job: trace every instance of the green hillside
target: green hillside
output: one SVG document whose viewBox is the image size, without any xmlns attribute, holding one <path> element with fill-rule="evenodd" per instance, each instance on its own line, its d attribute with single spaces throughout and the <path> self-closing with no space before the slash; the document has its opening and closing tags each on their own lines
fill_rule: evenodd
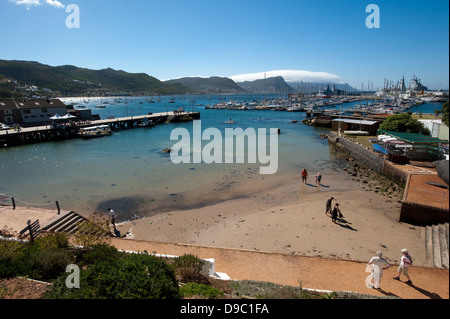
<svg viewBox="0 0 450 319">
<path fill-rule="evenodd" d="M 113 92 L 118 92 L 168 94 L 179 94 L 188 93 L 192 90 L 180 84 L 169 84 L 143 73 L 134 74 L 123 71 L 114 70 L 110 68 L 99 70 L 93 70 L 69 65 L 54 67 L 35 62 L 23 61 L 14 61 L 0 60 L 0 73 L 8 77 L 16 80 L 22 84 L 35 85 L 41 88 L 46 88 L 59 91 L 63 94 L 67 95 L 74 94 L 82 94 L 89 91 L 104 89 Z"/>
</svg>

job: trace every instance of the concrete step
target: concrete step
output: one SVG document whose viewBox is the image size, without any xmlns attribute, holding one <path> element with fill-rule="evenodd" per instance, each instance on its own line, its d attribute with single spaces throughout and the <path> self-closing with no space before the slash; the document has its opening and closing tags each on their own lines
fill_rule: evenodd
<svg viewBox="0 0 450 319">
<path fill-rule="evenodd" d="M 449 269 L 449 228 L 449 223 L 444 224 L 425 226 L 425 242 L 426 262 L 437 268 Z"/>
<path fill-rule="evenodd" d="M 432 246 L 433 256 L 434 266 L 437 268 L 443 268 L 442 263 L 440 248 L 439 234 L 439 230 L 438 225 L 432 225 Z"/>
<path fill-rule="evenodd" d="M 446 236 L 445 224 L 439 224 L 438 226 L 440 247 L 441 259 L 442 267 L 446 269 L 449 269 L 449 261 L 448 244 Z"/>
<path fill-rule="evenodd" d="M 74 212 L 68 212 L 68 213 L 61 217 L 53 221 L 49 224 L 44 227 L 43 230 L 49 232 L 59 232 L 72 233 L 76 231 L 77 229 L 78 223 L 83 221 L 85 218 L 78 214 Z"/>
<path fill-rule="evenodd" d="M 75 215 L 60 224 L 58 224 L 54 227 L 54 231 L 57 232 L 67 232 L 67 228 L 68 229 L 73 225 L 78 223 L 79 222 L 84 220 L 81 216 Z"/>
<path fill-rule="evenodd" d="M 426 258 L 426 262 L 427 264 L 431 264 L 434 268 L 433 252 L 432 233 L 432 226 L 426 226 L 425 229 L 425 240 Z"/>
</svg>

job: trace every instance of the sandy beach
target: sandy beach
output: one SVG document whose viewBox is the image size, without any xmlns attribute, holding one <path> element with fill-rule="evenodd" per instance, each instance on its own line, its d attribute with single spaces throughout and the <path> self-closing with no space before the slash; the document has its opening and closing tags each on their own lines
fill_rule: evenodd
<svg viewBox="0 0 450 319">
<path fill-rule="evenodd" d="M 267 191 L 257 192 L 253 195 L 237 199 L 223 201 L 199 208 L 166 212 L 153 216 L 121 223 L 117 227 L 122 233 L 131 232 L 131 237 L 138 240 L 186 244 L 267 252 L 358 261 L 368 261 L 380 249 L 391 263 L 398 263 L 401 249 L 408 248 L 417 266 L 430 266 L 431 262 L 426 260 L 423 228 L 399 222 L 400 198 L 390 198 L 366 189 L 365 185 L 345 174 L 333 173 L 323 177 L 322 186 L 316 186 L 311 176 L 306 185 L 301 182 L 300 176 L 294 177 L 283 185 Z M 325 213 L 325 203 L 329 197 L 334 197 L 339 204 L 344 217 L 335 224 Z"/>
</svg>

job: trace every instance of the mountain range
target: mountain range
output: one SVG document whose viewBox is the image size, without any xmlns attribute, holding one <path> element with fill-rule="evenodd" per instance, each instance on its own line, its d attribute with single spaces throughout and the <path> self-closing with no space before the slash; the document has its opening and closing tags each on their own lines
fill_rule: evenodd
<svg viewBox="0 0 450 319">
<path fill-rule="evenodd" d="M 130 73 L 123 71 L 118 71 L 110 68 L 99 70 L 94 70 L 68 65 L 54 67 L 36 62 L 24 61 L 14 61 L 0 60 L 0 74 L 6 77 L 17 81 L 22 85 L 32 85 L 57 91 L 64 95 L 81 95 L 89 92 L 130 93 L 139 94 L 143 93 L 164 94 L 178 94 L 193 93 L 191 89 L 182 85 L 175 83 L 174 84 L 166 83 L 144 73 Z"/>
<path fill-rule="evenodd" d="M 10 60 L 0 60 L 0 78 L 8 78 L 16 81 L 21 85 L 31 85 L 52 90 L 64 96 L 94 94 L 114 94 L 125 93 L 134 95 L 147 94 L 165 95 L 174 94 L 213 94 L 236 93 L 291 93 L 314 92 L 323 90 L 328 86 L 347 91 L 357 91 L 337 76 L 326 73 L 293 70 L 273 71 L 263 73 L 245 74 L 229 77 L 186 77 L 162 81 L 143 73 L 129 73 L 121 70 L 117 71 L 110 68 L 99 70 L 94 70 L 68 65 L 54 67 L 36 62 Z"/>
</svg>

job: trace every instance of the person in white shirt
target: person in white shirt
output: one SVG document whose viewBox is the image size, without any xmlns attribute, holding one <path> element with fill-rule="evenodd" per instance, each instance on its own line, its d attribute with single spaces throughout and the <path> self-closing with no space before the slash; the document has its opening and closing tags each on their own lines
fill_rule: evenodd
<svg viewBox="0 0 450 319">
<path fill-rule="evenodd" d="M 110 208 L 108 208 L 109 216 L 110 221 L 114 228 L 114 231 L 118 230 L 116 228 L 115 222 L 116 216 L 115 211 Z"/>
<path fill-rule="evenodd" d="M 375 289 L 380 289 L 380 287 L 381 279 L 383 275 L 383 270 L 392 267 L 386 259 L 382 257 L 383 255 L 381 251 L 377 251 L 377 256 L 372 257 L 368 264 L 372 268 L 373 286 L 371 286 Z"/>
<path fill-rule="evenodd" d="M 402 255 L 400 264 L 398 270 L 398 276 L 393 278 L 400 281 L 400 278 L 401 274 L 405 275 L 408 280 L 408 281 L 405 282 L 408 284 L 412 284 L 412 282 L 409 276 L 408 271 L 410 267 L 412 264 L 412 259 L 410 255 L 409 254 L 407 249 L 403 249 L 402 251 Z"/>
</svg>

